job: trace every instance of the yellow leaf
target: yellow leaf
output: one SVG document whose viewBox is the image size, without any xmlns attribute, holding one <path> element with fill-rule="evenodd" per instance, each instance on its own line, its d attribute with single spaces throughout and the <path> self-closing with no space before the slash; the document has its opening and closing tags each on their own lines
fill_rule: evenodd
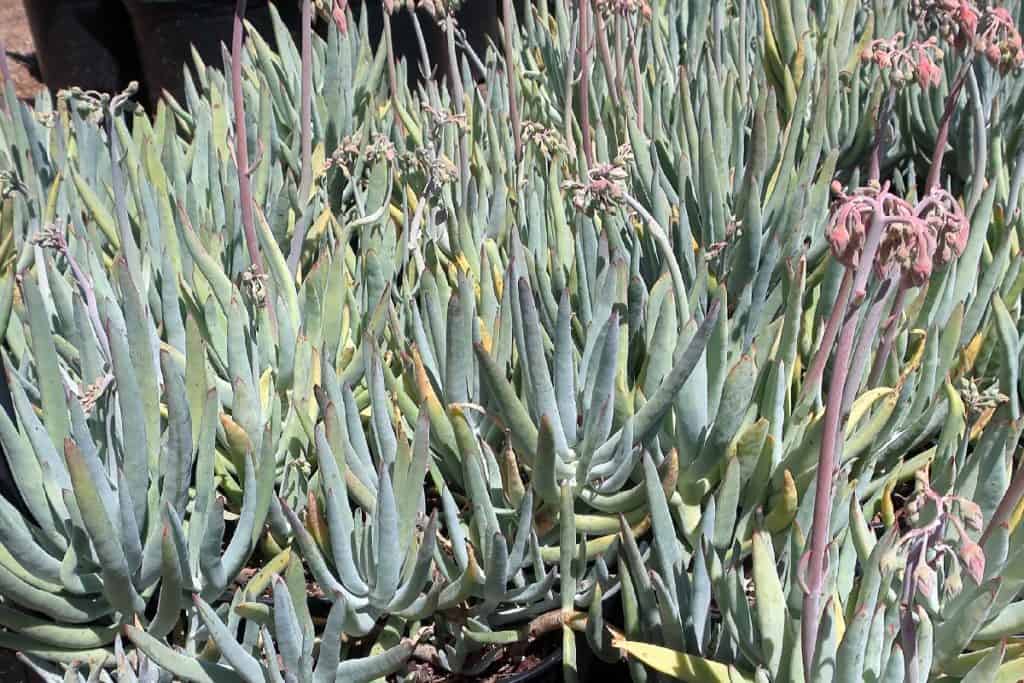
<svg viewBox="0 0 1024 683">
<path fill-rule="evenodd" d="M 777 533 L 788 527 L 795 517 L 798 505 L 798 494 L 796 485 L 790 470 L 786 469 L 783 473 L 782 489 L 774 494 L 771 499 L 770 511 L 764 520 L 765 528 L 772 533 Z"/>
<path fill-rule="evenodd" d="M 836 642 L 840 642 L 845 634 L 846 624 L 841 601 L 837 590 L 833 595 L 831 602 L 833 610 L 833 618 L 836 630 Z"/>
<path fill-rule="evenodd" d="M 273 385 L 271 368 L 268 367 L 263 373 L 260 378 L 259 384 L 260 392 L 260 400 L 263 411 L 267 412 L 269 409 Z"/>
<path fill-rule="evenodd" d="M 894 389 L 887 387 L 877 387 L 861 394 L 853 403 L 851 407 L 845 431 L 847 436 L 853 433 L 863 417 L 868 414 L 876 402 L 882 398 L 896 394 Z"/>
<path fill-rule="evenodd" d="M 984 342 L 984 337 L 982 333 L 977 333 L 964 349 L 961 356 L 960 373 L 967 374 L 972 370 Z"/>
<path fill-rule="evenodd" d="M 613 641 L 613 646 L 622 650 L 629 656 L 633 657 L 659 672 L 672 676 L 679 680 L 694 683 L 728 683 L 732 681 L 750 681 L 750 678 L 741 674 L 733 667 L 707 659 L 679 652 L 668 648 L 640 642 L 617 639 Z"/>
</svg>

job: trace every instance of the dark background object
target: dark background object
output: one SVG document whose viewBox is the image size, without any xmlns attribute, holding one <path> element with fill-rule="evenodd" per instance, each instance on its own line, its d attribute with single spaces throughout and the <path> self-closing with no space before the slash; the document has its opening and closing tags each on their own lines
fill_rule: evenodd
<svg viewBox="0 0 1024 683">
<path fill-rule="evenodd" d="M 191 45 L 195 47 L 205 64 L 222 67 L 221 43 L 230 46 L 235 8 L 235 0 L 122 0 L 130 17 L 130 31 L 138 42 L 137 55 L 149 101 L 154 106 L 164 90 L 180 101 L 184 100 L 183 71 L 185 65 L 192 66 Z M 269 0 L 249 0 L 246 4 L 246 18 L 261 36 L 273 46 L 274 40 Z M 297 42 L 300 17 L 298 1 L 277 4 L 282 20 L 289 28 Z"/>
<path fill-rule="evenodd" d="M 121 92 L 133 79 L 140 84 L 140 101 L 152 109 L 166 90 L 179 100 L 183 99 L 183 68 L 192 66 L 191 45 L 195 47 L 205 64 L 222 66 L 221 44 L 230 45 L 235 0 L 23 0 L 43 81 L 51 92 L 74 86 L 104 92 Z M 458 22 L 474 52 L 483 59 L 489 42 L 500 42 L 500 0 L 468 0 L 457 12 Z M 420 49 L 411 15 L 403 9 L 391 18 L 396 60 L 406 59 L 411 87 L 422 81 Z M 447 47 L 443 31 L 425 10 L 417 10 L 431 64 L 426 70 L 439 80 L 446 77 Z M 384 0 L 355 0 L 348 3 L 357 19 L 365 10 L 372 43 L 378 46 L 383 39 Z M 273 47 L 274 43 L 269 0 L 248 0 L 245 17 Z M 275 3 L 282 19 L 298 44 L 300 40 L 300 0 Z M 516 0 L 517 12 L 521 15 L 525 2 Z"/>
<path fill-rule="evenodd" d="M 51 91 L 74 86 L 105 92 L 119 91 L 132 80 L 141 80 L 141 72 L 136 54 L 135 40 L 130 28 L 130 19 L 124 6 L 116 0 L 23 0 L 43 81 Z"/>
</svg>

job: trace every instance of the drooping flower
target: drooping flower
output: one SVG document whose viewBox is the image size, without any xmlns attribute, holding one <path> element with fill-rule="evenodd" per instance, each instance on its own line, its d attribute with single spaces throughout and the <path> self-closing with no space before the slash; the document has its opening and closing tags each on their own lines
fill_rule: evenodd
<svg viewBox="0 0 1024 683">
<path fill-rule="evenodd" d="M 899 31 L 892 37 L 873 40 L 861 55 L 862 61 L 875 63 L 879 68 L 890 72 L 893 83 L 897 85 L 915 81 L 924 89 L 937 85 L 941 82 L 942 71 L 937 64 L 943 60 L 943 51 L 939 48 L 937 39 L 933 36 L 924 41 L 915 41 L 903 46 L 905 34 Z"/>
<path fill-rule="evenodd" d="M 874 196 L 871 188 L 860 188 L 848 195 L 843 190 L 841 185 L 837 181 L 832 183 L 832 190 L 837 197 L 827 229 L 826 236 L 830 244 L 834 257 L 847 268 L 854 269 L 858 268 L 868 228 L 875 210 Z"/>
<path fill-rule="evenodd" d="M 879 220 L 884 231 L 881 244 L 872 264 L 878 274 L 888 278 L 892 259 L 917 254 L 916 244 L 920 241 L 913 236 L 918 229 L 925 229 L 923 221 L 917 220 L 911 207 L 906 201 L 892 193 L 887 184 L 881 186 L 874 184 L 858 188 L 850 194 L 845 193 L 836 181 L 831 187 L 837 198 L 827 230 L 827 236 L 836 259 L 853 270 L 859 267 L 868 232 L 873 222 Z M 882 247 L 886 245 L 887 238 L 889 251 L 883 253 Z M 902 259 L 900 263 L 911 263 L 906 259 Z"/>
<path fill-rule="evenodd" d="M 992 66 L 1004 75 L 1010 71 L 1024 66 L 1024 50 L 1021 36 L 1009 12 L 1004 7 L 987 7 L 982 19 L 980 32 L 975 42 L 975 48 L 979 53 L 983 53 Z"/>
<path fill-rule="evenodd" d="M 573 204 L 579 210 L 589 214 L 595 211 L 607 212 L 612 210 L 621 203 L 625 189 L 623 183 L 628 176 L 628 172 L 622 167 L 612 163 L 604 163 L 593 166 L 588 173 L 588 179 L 587 183 L 571 182 L 563 183 L 563 188 L 573 191 Z"/>
<path fill-rule="evenodd" d="M 902 287 L 920 287 L 930 278 L 935 267 L 946 265 L 962 254 L 969 238 L 970 224 L 957 200 L 946 190 L 937 188 L 913 207 L 903 199 L 891 192 L 887 183 L 881 186 L 875 183 L 846 194 L 838 182 L 834 182 L 831 189 L 837 198 L 833 205 L 826 235 L 835 258 L 849 269 L 857 269 L 860 265 L 868 233 L 876 220 L 881 230 L 880 240 L 871 265 L 877 278 L 898 280 Z"/>
<path fill-rule="evenodd" d="M 977 10 L 974 5 L 966 0 L 960 0 L 956 8 L 953 12 L 954 20 L 958 28 L 954 45 L 957 49 L 962 51 L 970 44 L 977 32 L 979 17 Z"/>
<path fill-rule="evenodd" d="M 925 221 L 915 216 L 901 216 L 887 225 L 880 244 L 874 265 L 877 275 L 883 278 L 898 277 L 903 287 L 920 287 L 930 278 L 933 268 L 933 254 L 935 250 L 935 238 Z"/>
<path fill-rule="evenodd" d="M 923 219 L 934 236 L 936 244 L 934 259 L 936 264 L 940 266 L 947 264 L 963 253 L 968 240 L 970 228 L 969 221 L 955 198 L 947 191 L 937 187 L 929 195 L 919 203 L 915 210 L 919 218 Z"/>
<path fill-rule="evenodd" d="M 922 89 L 926 89 L 932 86 L 937 86 L 941 81 L 942 71 L 930 57 L 927 50 L 920 44 L 915 44 L 913 48 L 917 51 L 915 70 L 918 83 Z"/>
<path fill-rule="evenodd" d="M 958 51 L 964 51 L 973 45 L 979 22 L 979 13 L 974 3 L 969 0 L 913 0 L 912 11 L 918 22 L 926 32 L 934 31 L 940 35 Z"/>
</svg>

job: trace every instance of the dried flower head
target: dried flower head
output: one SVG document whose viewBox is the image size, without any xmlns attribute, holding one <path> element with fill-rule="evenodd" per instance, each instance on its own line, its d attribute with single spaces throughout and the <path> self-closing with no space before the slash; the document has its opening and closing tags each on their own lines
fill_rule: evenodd
<svg viewBox="0 0 1024 683">
<path fill-rule="evenodd" d="M 361 148 L 356 138 L 352 135 L 347 135 L 342 140 L 329 158 L 325 160 L 325 171 L 333 168 L 337 168 L 343 172 L 346 176 L 351 175 L 355 162 L 360 156 Z"/>
<path fill-rule="evenodd" d="M 573 204 L 579 210 L 592 215 L 595 211 L 604 212 L 609 212 L 622 203 L 625 189 L 623 184 L 629 174 L 623 166 L 612 163 L 604 163 L 593 166 L 588 173 L 588 181 L 584 183 L 569 181 L 563 184 L 563 189 L 570 190 L 573 194 Z"/>
<path fill-rule="evenodd" d="M 138 91 L 140 84 L 136 81 L 131 81 L 123 91 L 113 94 L 83 89 L 77 86 L 58 91 L 57 96 L 58 102 L 62 102 L 70 107 L 74 107 L 89 121 L 94 124 L 101 123 L 107 114 L 115 115 L 122 111 L 133 110 L 137 105 L 132 99 Z"/>
<path fill-rule="evenodd" d="M 991 410 L 1008 401 L 1008 397 L 1000 392 L 998 380 L 991 381 L 986 388 L 980 389 L 977 378 L 965 376 L 959 379 L 959 394 L 970 416 L 975 416 L 979 415 L 987 410 Z"/>
<path fill-rule="evenodd" d="M 14 170 L 4 170 L 0 172 L 0 202 L 12 196 L 17 193 L 27 197 L 27 188 Z"/>
<path fill-rule="evenodd" d="M 56 223 L 44 226 L 32 237 L 30 241 L 33 245 L 37 245 L 49 249 L 53 249 L 62 252 L 67 249 L 67 243 L 62 230 L 62 226 Z"/>
<path fill-rule="evenodd" d="M 861 55 L 862 61 L 875 63 L 879 68 L 888 71 L 894 84 L 899 85 L 915 81 L 924 89 L 937 85 L 941 82 L 942 70 L 938 65 L 942 60 L 944 55 L 934 35 L 923 41 L 916 41 L 904 46 L 905 33 L 898 32 L 891 38 L 874 39 Z"/>
<path fill-rule="evenodd" d="M 523 139 L 528 142 L 534 144 L 544 157 L 549 159 L 558 154 L 566 153 L 567 149 L 561 135 L 556 129 L 547 127 L 540 123 L 533 121 L 523 121 Z"/>
<path fill-rule="evenodd" d="M 467 119 L 465 114 L 456 114 L 446 110 L 436 108 L 427 103 L 421 105 L 423 110 L 430 115 L 432 124 L 437 128 L 452 124 L 462 130 L 467 130 L 468 126 Z"/>
<path fill-rule="evenodd" d="M 606 19 L 610 18 L 614 16 L 627 17 L 633 16 L 639 13 L 646 19 L 650 19 L 652 12 L 650 5 L 646 0 L 596 0 L 596 10 Z"/>
<path fill-rule="evenodd" d="M 463 0 L 406 0 L 405 4 L 412 9 L 423 9 L 431 16 L 438 20 L 452 18 L 459 9 L 463 3 Z"/>
<path fill-rule="evenodd" d="M 365 159 L 371 164 L 375 163 L 379 161 L 393 162 L 397 157 L 395 146 L 391 141 L 388 136 L 382 133 L 375 133 L 373 140 L 365 149 Z"/>
<path fill-rule="evenodd" d="M 267 293 L 265 283 L 268 274 L 259 271 L 254 264 L 241 273 L 241 283 L 250 300 L 258 307 L 262 307 L 266 305 Z"/>
<path fill-rule="evenodd" d="M 79 398 L 79 402 L 85 415 L 88 416 L 92 414 L 98 402 L 113 383 L 114 378 L 112 374 L 107 373 L 88 386 L 84 387 Z"/>
</svg>

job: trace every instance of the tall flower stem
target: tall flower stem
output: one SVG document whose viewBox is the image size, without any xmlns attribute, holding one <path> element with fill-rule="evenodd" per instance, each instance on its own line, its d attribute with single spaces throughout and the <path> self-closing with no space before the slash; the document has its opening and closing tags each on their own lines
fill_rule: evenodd
<svg viewBox="0 0 1024 683">
<path fill-rule="evenodd" d="M 593 15 L 595 19 L 595 34 L 599 57 L 604 67 L 606 80 L 613 86 L 610 90 L 618 98 L 614 105 L 618 106 L 625 98 L 621 82 L 617 77 L 608 41 L 608 30 L 605 21 L 600 12 L 594 11 L 592 6 Z"/>
<path fill-rule="evenodd" d="M 845 417 L 849 411 L 860 387 L 863 375 L 872 346 L 877 338 L 876 334 L 891 286 L 892 280 L 885 280 L 876 295 L 863 324 L 851 359 L 842 402 L 841 414 Z"/>
<path fill-rule="evenodd" d="M 825 578 L 825 564 L 829 541 L 834 480 L 841 448 L 839 437 L 844 419 L 843 403 L 862 297 L 857 297 L 858 283 L 865 282 L 872 269 L 875 253 L 885 227 L 882 199 L 878 199 L 855 275 L 852 279 L 854 291 L 846 308 L 845 320 L 839 334 L 834 359 L 834 369 L 829 386 L 823 425 L 821 448 L 818 463 L 809 552 L 807 556 L 805 591 L 801 621 L 802 650 L 805 672 L 811 672 L 820 624 L 822 600 Z"/>
<path fill-rule="evenodd" d="M 264 267 L 254 223 L 246 125 L 241 73 L 242 69 L 243 20 L 246 9 L 246 0 L 237 0 L 233 28 L 231 63 L 232 89 L 234 105 L 235 153 L 240 193 L 241 212 L 245 239 L 249 257 L 258 277 L 264 275 Z"/>
<path fill-rule="evenodd" d="M 397 113 L 398 91 L 397 70 L 390 14 L 385 13 L 383 24 L 383 29 L 385 41 L 385 48 L 387 52 L 389 85 L 393 107 Z M 395 120 L 404 128 L 400 118 L 396 116 Z"/>
<path fill-rule="evenodd" d="M 869 181 L 876 182 L 880 180 L 882 147 L 884 143 L 888 140 L 887 129 L 890 116 L 895 100 L 895 89 L 890 86 L 887 92 L 886 98 L 878 113 L 876 128 L 876 135 L 871 154 L 869 172 Z"/>
<path fill-rule="evenodd" d="M 454 101 L 456 115 L 461 117 L 465 115 L 465 93 L 455 45 L 455 15 L 449 15 L 445 20 L 445 29 L 447 40 L 448 55 L 452 97 Z M 466 138 L 467 134 L 466 129 L 459 129 L 460 178 L 461 198 L 463 203 L 467 202 L 470 176 L 469 159 L 469 144 Z"/>
<path fill-rule="evenodd" d="M 890 314 L 886 322 L 882 342 L 875 358 L 871 372 L 869 376 L 867 386 L 872 387 L 876 386 L 883 372 L 893 345 L 898 327 L 898 322 L 904 306 L 907 288 L 901 285 L 897 291 Z"/>
<path fill-rule="evenodd" d="M 580 122 L 585 156 L 588 167 L 593 167 L 594 161 L 591 135 L 589 105 L 590 49 L 589 28 L 590 0 L 579 0 L 579 43 L 578 47 L 581 73 L 580 82 Z"/>
<path fill-rule="evenodd" d="M 822 377 L 825 366 L 839 330 L 853 283 L 853 275 L 850 269 L 845 269 L 838 293 L 824 331 L 818 348 L 805 374 L 798 400 L 798 404 L 806 400 L 810 392 L 816 390 Z"/>
<path fill-rule="evenodd" d="M 518 107 L 517 82 L 515 71 L 515 66 L 513 48 L 513 24 L 515 16 L 511 0 L 503 0 L 503 36 L 505 65 L 509 102 L 509 109 L 515 144 L 515 156 L 517 163 L 522 161 L 523 150 L 520 114 Z"/>
<path fill-rule="evenodd" d="M 308 200 L 312 182 L 312 138 L 311 134 L 312 114 L 312 31 L 311 0 L 302 0 L 301 11 L 301 100 L 300 104 L 301 128 L 301 174 L 299 190 L 299 200 L 303 202 Z"/>
<path fill-rule="evenodd" d="M 825 564 L 830 528 L 834 478 L 838 456 L 842 401 L 858 318 L 856 305 L 851 303 L 838 340 L 835 357 L 835 371 L 830 383 L 824 419 L 820 456 L 818 463 L 809 554 L 806 567 L 806 590 L 803 601 L 801 624 L 804 671 L 809 674 L 812 670 L 821 617 L 821 603 L 824 590 Z"/>
<path fill-rule="evenodd" d="M 946 100 L 942 117 L 940 122 L 931 164 L 924 188 L 923 196 L 929 194 L 938 184 L 943 159 L 948 140 L 950 124 L 958 98 L 973 64 L 973 59 L 969 58 L 963 62 L 959 69 Z"/>
<path fill-rule="evenodd" d="M 0 37 L 0 87 L 5 87 L 8 82 L 12 82 L 12 78 L 10 72 L 6 56 L 6 47 L 4 41 Z M 6 111 L 6 92 L 0 92 L 0 111 Z"/>
</svg>

